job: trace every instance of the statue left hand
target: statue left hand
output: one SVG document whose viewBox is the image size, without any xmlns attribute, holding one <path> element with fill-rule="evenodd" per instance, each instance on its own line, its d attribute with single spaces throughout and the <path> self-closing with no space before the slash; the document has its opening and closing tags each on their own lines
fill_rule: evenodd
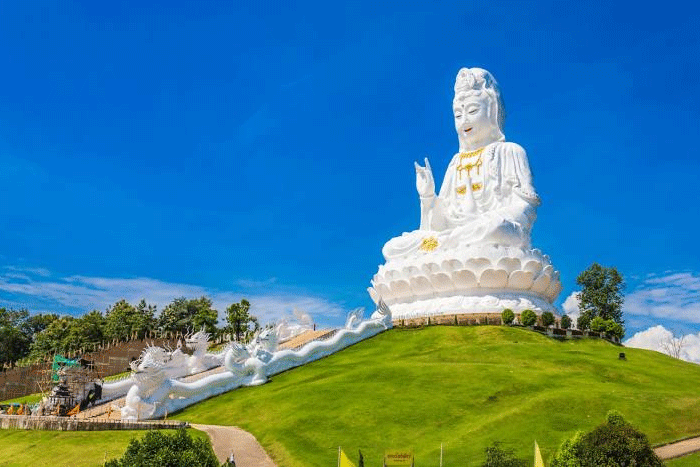
<svg viewBox="0 0 700 467">
<path fill-rule="evenodd" d="M 414 162 L 416 173 L 416 186 L 420 197 L 425 198 L 435 196 L 435 187 L 434 180 L 431 168 L 427 157 L 424 159 L 425 163 L 425 167 L 421 167 L 417 162 Z"/>
</svg>

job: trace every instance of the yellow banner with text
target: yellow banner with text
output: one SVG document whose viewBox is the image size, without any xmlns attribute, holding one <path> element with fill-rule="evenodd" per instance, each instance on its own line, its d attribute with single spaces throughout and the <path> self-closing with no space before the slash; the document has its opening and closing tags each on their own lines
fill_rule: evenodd
<svg viewBox="0 0 700 467">
<path fill-rule="evenodd" d="M 391 451 L 386 451 L 384 459 L 384 467 L 400 467 L 402 466 L 413 467 L 414 463 L 414 457 L 412 451 L 403 451 L 393 450 Z"/>
</svg>

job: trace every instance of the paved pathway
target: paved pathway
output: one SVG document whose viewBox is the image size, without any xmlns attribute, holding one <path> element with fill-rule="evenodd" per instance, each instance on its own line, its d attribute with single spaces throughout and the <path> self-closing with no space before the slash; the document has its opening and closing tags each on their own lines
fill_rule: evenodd
<svg viewBox="0 0 700 467">
<path fill-rule="evenodd" d="M 192 427 L 207 433 L 211 439 L 214 450 L 219 462 L 224 462 L 233 451 L 236 467 L 277 467 L 253 435 L 239 428 L 226 426 L 191 424 Z"/>
<path fill-rule="evenodd" d="M 666 445 L 659 447 L 654 450 L 657 455 L 663 460 L 671 459 L 674 458 L 700 451 L 700 437 L 693 438 Z"/>
</svg>

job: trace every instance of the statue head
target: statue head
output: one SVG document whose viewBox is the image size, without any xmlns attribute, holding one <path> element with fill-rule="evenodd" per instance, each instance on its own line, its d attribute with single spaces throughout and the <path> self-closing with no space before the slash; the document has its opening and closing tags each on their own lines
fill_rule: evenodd
<svg viewBox="0 0 700 467">
<path fill-rule="evenodd" d="M 462 68 L 458 73 L 454 88 L 455 92 L 453 107 L 456 128 L 460 145 L 460 153 L 475 149 L 505 138 L 503 131 L 505 116 L 505 111 L 498 86 L 493 76 L 486 70 L 479 68 Z"/>
</svg>

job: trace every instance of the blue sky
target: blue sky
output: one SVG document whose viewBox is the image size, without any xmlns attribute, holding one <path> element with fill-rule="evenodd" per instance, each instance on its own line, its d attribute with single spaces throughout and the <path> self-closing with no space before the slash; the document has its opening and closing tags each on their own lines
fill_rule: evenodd
<svg viewBox="0 0 700 467">
<path fill-rule="evenodd" d="M 526 148 L 542 202 L 532 240 L 560 269 L 564 286 L 559 304 L 576 291 L 575 276 L 593 261 L 618 267 L 628 279 L 627 335 L 659 323 L 682 332 L 700 332 L 700 254 L 697 250 L 700 167 L 695 139 L 700 129 L 700 14 L 688 3 L 665 2 L 663 8 L 645 9 L 639 4 L 591 2 L 432 2 L 382 6 L 372 2 L 335 3 L 289 2 L 243 6 L 236 2 L 0 2 L 0 252 L 0 305 L 77 314 L 105 307 L 122 297 L 164 304 L 178 296 L 211 295 L 219 308 L 247 296 L 259 314 L 269 320 L 301 307 L 322 324 L 339 324 L 346 310 L 371 304 L 365 289 L 382 260 L 381 247 L 389 238 L 417 227 L 419 219 L 413 162 L 429 155 L 439 181 L 457 146 L 451 111 L 453 79 L 461 66 L 489 69 L 500 83 L 507 110 L 506 137 Z"/>
</svg>

